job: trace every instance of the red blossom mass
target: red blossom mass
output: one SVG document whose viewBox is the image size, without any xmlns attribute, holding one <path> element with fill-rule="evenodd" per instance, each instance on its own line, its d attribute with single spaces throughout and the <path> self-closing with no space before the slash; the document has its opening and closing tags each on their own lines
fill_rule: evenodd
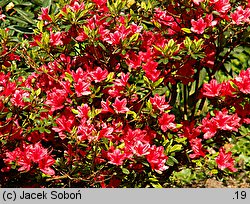
<svg viewBox="0 0 250 204">
<path fill-rule="evenodd" d="M 65 186 L 104 187 L 125 187 L 135 185 L 143 187 L 165 184 L 175 179 L 174 173 L 177 169 L 188 168 L 199 171 L 215 169 L 237 172 L 235 166 L 240 165 L 233 159 L 243 150 L 239 148 L 248 133 L 250 121 L 250 69 L 244 65 L 225 66 L 233 61 L 235 49 L 246 44 L 250 20 L 250 2 L 219 0 L 165 1 L 146 2 L 94 0 L 90 1 L 71 0 L 58 2 L 58 4 L 41 9 L 34 34 L 16 35 L 17 30 L 9 32 L 13 28 L 19 28 L 8 24 L 15 19 L 15 12 L 0 10 L 0 25 L 9 28 L 0 30 L 0 160 L 1 170 L 0 180 L 5 186 L 23 182 L 23 178 L 27 176 L 27 182 L 34 182 L 51 187 Z M 15 43 L 19 36 L 24 37 L 24 41 Z M 227 151 L 226 145 L 238 147 Z M 25 16 L 25 21 L 30 19 Z"/>
<path fill-rule="evenodd" d="M 232 157 L 231 158 L 232 154 L 231 152 L 226 153 L 224 148 L 222 146 L 219 150 L 219 154 L 217 158 L 215 160 L 218 165 L 218 168 L 222 170 L 227 169 L 232 172 L 236 172 L 237 170 L 234 166 L 234 161 Z"/>
</svg>

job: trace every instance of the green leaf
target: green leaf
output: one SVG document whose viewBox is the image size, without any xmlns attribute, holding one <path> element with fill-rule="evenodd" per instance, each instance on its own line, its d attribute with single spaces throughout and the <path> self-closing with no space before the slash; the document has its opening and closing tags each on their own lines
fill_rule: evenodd
<svg viewBox="0 0 250 204">
<path fill-rule="evenodd" d="M 7 16 L 7 18 L 13 21 L 23 24 L 28 24 L 28 22 L 23 20 L 22 18 L 10 16 Z"/>
<path fill-rule="evenodd" d="M 98 43 L 101 48 L 105 51 L 106 51 L 106 47 L 100 42 Z"/>
<path fill-rule="evenodd" d="M 33 19 L 32 20 L 33 16 L 31 18 L 30 14 L 18 8 L 15 8 L 15 9 L 20 16 L 24 19 L 31 24 L 35 25 L 36 24 L 34 20 Z"/>
<path fill-rule="evenodd" d="M 170 158 L 174 163 L 178 164 L 179 163 L 177 159 L 172 156 L 167 157 Z"/>
<path fill-rule="evenodd" d="M 122 168 L 122 172 L 127 175 L 131 173 L 130 172 L 128 169 L 124 168 Z"/>
<path fill-rule="evenodd" d="M 45 8 L 46 7 L 50 8 L 52 1 L 50 0 L 43 0 L 43 5 L 41 5 Z"/>
<path fill-rule="evenodd" d="M 77 115 L 78 113 L 79 115 L 79 111 L 75 109 L 71 109 L 72 112 Z"/>
<path fill-rule="evenodd" d="M 191 33 L 191 30 L 188 28 L 181 28 L 183 29 L 180 29 L 186 33 Z"/>
<path fill-rule="evenodd" d="M 139 33 L 136 33 L 132 35 L 129 40 L 129 44 L 134 41 L 138 41 L 137 40 L 139 36 Z"/>
<path fill-rule="evenodd" d="M 11 112 L 9 112 L 6 117 L 6 119 L 8 119 L 12 117 L 13 113 Z"/>
<path fill-rule="evenodd" d="M 153 182 L 159 182 L 157 178 L 152 177 L 148 179 L 150 180 L 148 181 Z"/>
<path fill-rule="evenodd" d="M 39 96 L 41 93 L 41 88 L 37 89 L 35 92 L 36 96 Z"/>
<path fill-rule="evenodd" d="M 152 87 L 155 88 L 157 87 L 163 82 L 164 78 L 163 77 L 161 78 L 152 84 Z"/>
<path fill-rule="evenodd" d="M 155 188 L 162 188 L 162 186 L 158 183 L 151 183 L 151 185 Z"/>
<path fill-rule="evenodd" d="M 13 26 L 9 26 L 9 30 L 10 29 L 14 30 L 20 33 L 31 34 L 33 34 L 34 33 L 32 29 L 25 27 L 18 26 L 16 25 L 11 25 Z"/>
<path fill-rule="evenodd" d="M 172 152 L 180 151 L 182 149 L 182 145 L 181 144 L 177 144 L 175 145 L 172 147 L 171 147 L 169 152 L 171 153 Z"/>
</svg>

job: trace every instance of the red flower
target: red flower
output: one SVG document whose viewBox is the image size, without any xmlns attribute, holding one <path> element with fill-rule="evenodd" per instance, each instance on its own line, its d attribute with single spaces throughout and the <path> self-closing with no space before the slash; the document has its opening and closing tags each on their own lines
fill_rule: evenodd
<svg viewBox="0 0 250 204">
<path fill-rule="evenodd" d="M 215 160 L 218 165 L 218 168 L 222 170 L 226 169 L 226 167 L 229 171 L 233 172 L 236 172 L 237 170 L 238 169 L 234 168 L 234 161 L 231 156 L 232 156 L 232 153 L 230 152 L 226 153 L 223 147 L 221 147 L 219 151 L 219 155 L 218 156 Z"/>
<path fill-rule="evenodd" d="M 214 9 L 216 11 L 220 13 L 224 16 L 231 8 L 231 6 L 229 0 L 210 0 L 209 3 Z"/>
<path fill-rule="evenodd" d="M 86 77 L 87 73 L 83 71 L 83 69 L 82 68 L 78 68 L 75 73 L 73 70 L 72 72 L 72 76 L 74 80 L 75 84 L 76 83 L 81 79 L 87 80 L 86 79 Z"/>
<path fill-rule="evenodd" d="M 196 128 L 194 127 L 195 123 L 195 121 L 189 122 L 190 121 L 186 121 L 182 122 L 183 127 L 182 125 L 182 127 L 183 133 L 179 134 L 180 137 L 185 137 L 189 139 L 189 140 L 197 138 L 200 134 L 201 130 L 200 132 L 200 127 L 196 127 Z"/>
<path fill-rule="evenodd" d="M 203 139 L 209 139 L 213 137 L 216 133 L 218 128 L 217 127 L 217 126 L 213 120 L 209 120 L 210 115 L 208 113 L 207 117 L 202 120 L 202 124 L 201 129 L 203 133 L 205 133 L 203 137 L 205 138 Z"/>
<path fill-rule="evenodd" d="M 85 6 L 84 2 L 80 4 L 79 4 L 78 0 L 73 0 L 75 1 L 72 1 L 69 7 L 73 12 L 78 12 L 80 10 L 84 10 Z"/>
<path fill-rule="evenodd" d="M 63 89 L 57 89 L 55 88 L 46 94 L 48 95 L 47 97 L 47 101 L 44 103 L 50 106 L 52 112 L 56 110 L 60 109 L 64 107 L 63 103 L 65 102 L 67 96 L 67 92 Z"/>
<path fill-rule="evenodd" d="M 53 127 L 52 129 L 56 132 L 58 132 L 61 139 L 65 139 L 66 135 L 65 136 L 64 132 L 71 132 L 73 125 L 75 121 L 75 119 L 73 115 L 70 115 L 66 117 L 67 116 L 63 115 L 61 117 L 56 120 L 57 127 Z"/>
<path fill-rule="evenodd" d="M 175 117 L 175 115 L 166 113 L 163 113 L 161 117 L 158 119 L 160 120 L 158 120 L 162 130 L 164 131 L 162 132 L 166 132 L 168 129 L 172 130 L 176 129 L 176 124 L 174 123 Z"/>
<path fill-rule="evenodd" d="M 217 20 L 213 20 L 213 14 L 206 14 L 205 21 L 207 24 L 207 26 L 211 26 L 213 27 L 219 22 Z"/>
<path fill-rule="evenodd" d="M 136 52 L 130 51 L 126 54 L 126 64 L 133 69 L 135 69 L 141 66 L 142 61 L 140 56 L 136 54 L 134 53 Z"/>
<path fill-rule="evenodd" d="M 225 109 L 221 110 L 223 111 L 216 111 L 216 115 L 214 119 L 213 117 L 214 125 L 215 125 L 219 128 L 218 129 L 224 130 L 235 131 L 237 132 L 239 127 L 242 126 L 239 123 L 241 119 L 239 118 L 237 114 L 229 115 L 228 116 L 228 111 Z"/>
<path fill-rule="evenodd" d="M 194 4 L 199 5 L 199 3 L 204 2 L 204 0 L 193 0 Z"/>
<path fill-rule="evenodd" d="M 87 104 L 83 104 L 83 105 L 77 107 L 77 109 L 79 113 L 78 113 L 77 117 L 84 118 L 88 118 L 88 113 L 90 109 L 90 108 Z"/>
<path fill-rule="evenodd" d="M 110 161 L 108 162 L 110 163 L 119 166 L 117 165 L 122 165 L 124 160 L 127 158 L 127 155 L 123 153 L 121 153 L 120 149 L 116 149 L 112 152 L 108 152 L 108 154 L 107 155 Z"/>
<path fill-rule="evenodd" d="M 246 69 L 248 70 L 242 70 L 239 75 L 239 76 L 236 77 L 233 81 L 238 87 L 241 92 L 245 94 L 250 94 L 250 68 Z"/>
<path fill-rule="evenodd" d="M 154 108 L 160 110 L 160 112 L 165 112 L 163 111 L 170 108 L 170 106 L 165 100 L 165 96 L 163 95 L 164 96 L 159 96 L 157 93 L 155 96 L 150 98 L 150 101 L 153 107 Z"/>
<path fill-rule="evenodd" d="M 44 8 L 41 8 L 42 14 L 37 18 L 40 20 L 44 20 L 49 22 L 53 21 L 52 20 L 48 13 L 49 12 L 48 7 Z"/>
<path fill-rule="evenodd" d="M 44 173 L 50 175 L 54 175 L 54 171 L 50 166 L 54 164 L 55 160 L 50 156 L 48 152 L 40 143 L 36 143 L 36 144 L 27 145 L 25 144 L 23 145 L 22 150 L 20 148 L 16 148 L 13 152 L 10 152 L 6 153 L 7 158 L 3 161 L 8 165 L 13 162 L 16 162 L 19 167 L 18 171 L 29 171 L 34 163 L 38 165 L 39 169 Z"/>
<path fill-rule="evenodd" d="M 77 41 L 82 42 L 88 38 L 88 35 L 83 31 L 81 32 L 80 32 L 76 38 Z"/>
<path fill-rule="evenodd" d="M 97 67 L 97 69 L 91 73 L 92 78 L 93 78 L 96 83 L 99 82 L 100 82 L 106 79 L 108 75 L 108 71 L 106 70 L 107 69 L 103 70 L 99 67 Z"/>
<path fill-rule="evenodd" d="M 191 20 L 192 28 L 191 26 L 191 31 L 192 31 L 198 34 L 202 34 L 207 26 L 207 23 L 201 18 L 196 21 L 193 19 Z"/>
<path fill-rule="evenodd" d="M 161 73 L 161 71 L 156 69 L 158 65 L 158 63 L 151 60 L 148 60 L 146 64 L 142 66 L 143 70 L 144 70 L 147 77 L 154 82 L 158 80 Z"/>
<path fill-rule="evenodd" d="M 226 82 L 221 83 L 221 96 L 229 96 L 233 97 L 233 92 L 237 91 L 232 87 L 232 86 L 230 82 L 230 81 Z"/>
<path fill-rule="evenodd" d="M 125 87 L 127 85 L 129 78 L 130 74 L 129 73 L 125 74 L 122 72 L 121 75 L 121 79 L 115 79 L 115 82 L 114 80 L 115 87 L 120 86 L 121 87 Z"/>
<path fill-rule="evenodd" d="M 121 100 L 120 100 L 117 98 L 116 98 L 114 103 L 111 105 L 113 106 L 116 113 L 125 113 L 129 111 L 130 110 L 126 107 L 127 103 L 127 99 L 125 98 Z"/>
<path fill-rule="evenodd" d="M 55 172 L 50 166 L 54 164 L 55 162 L 55 161 L 51 156 L 47 155 L 45 156 L 38 162 L 38 166 L 43 173 L 49 175 L 54 175 L 55 173 Z"/>
<path fill-rule="evenodd" d="M 189 157 L 193 159 L 196 158 L 200 157 L 200 156 L 204 157 L 205 155 L 204 151 L 205 151 L 202 146 L 202 142 L 201 144 L 202 139 L 197 138 L 189 140 L 189 142 L 194 153 L 190 154 Z"/>
<path fill-rule="evenodd" d="M 51 33 L 50 36 L 50 43 L 52 46 L 56 46 L 61 45 L 62 47 L 63 43 L 62 38 L 62 33 L 61 32 L 57 32 L 55 33 Z"/>
<path fill-rule="evenodd" d="M 215 97 L 220 96 L 221 86 L 221 84 L 218 84 L 216 80 L 214 79 L 213 79 L 209 82 L 211 83 L 205 84 L 204 83 L 202 93 L 204 96 L 211 97 Z"/>
<path fill-rule="evenodd" d="M 29 150 L 33 153 L 32 154 L 31 157 L 32 161 L 37 162 L 44 158 L 47 154 L 47 150 L 43 148 L 41 144 L 39 143 L 37 143 L 33 145 L 32 149 Z"/>
<path fill-rule="evenodd" d="M 144 156 L 149 154 L 150 152 L 149 153 L 150 148 L 150 144 L 148 143 L 145 144 L 140 141 L 137 141 L 134 145 L 133 147 L 132 145 L 132 150 L 133 154 L 134 154 L 138 156 Z"/>
<path fill-rule="evenodd" d="M 101 102 L 102 109 L 102 113 L 108 113 L 106 112 L 114 113 L 113 109 L 111 108 L 110 107 L 110 100 L 109 102 L 107 98 L 106 102 L 102 101 Z"/>
<path fill-rule="evenodd" d="M 152 145 L 149 151 L 149 154 L 147 155 L 146 156 L 147 161 L 150 163 L 151 168 L 159 173 L 169 168 L 165 164 L 168 158 L 164 153 L 164 148 L 162 146 L 158 147 L 157 148 L 154 144 L 153 147 Z"/>
<path fill-rule="evenodd" d="M 85 82 L 81 79 L 79 79 L 77 83 L 74 84 L 74 86 L 77 97 L 80 97 L 86 95 L 90 95 L 91 93 L 91 91 L 89 87 L 91 85 L 89 84 L 91 83 Z"/>
<path fill-rule="evenodd" d="M 29 98 L 29 95 L 31 95 L 27 92 L 23 90 L 16 90 L 11 99 L 12 104 L 16 106 L 23 107 L 27 105 L 27 104 L 28 103 L 24 102 L 24 98 Z"/>
</svg>

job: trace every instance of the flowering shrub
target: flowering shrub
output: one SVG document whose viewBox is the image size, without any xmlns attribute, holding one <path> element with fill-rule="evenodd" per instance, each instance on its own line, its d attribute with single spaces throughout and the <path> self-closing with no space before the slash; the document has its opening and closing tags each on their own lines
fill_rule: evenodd
<svg viewBox="0 0 250 204">
<path fill-rule="evenodd" d="M 179 182 L 179 176 L 191 169 L 194 179 L 203 179 L 214 176 L 221 177 L 249 169 L 250 165 L 249 155 L 250 133 L 250 68 L 243 70 L 225 70 L 224 64 L 234 49 L 248 41 L 250 9 L 248 2 L 242 1 L 217 0 L 161 1 L 91 0 L 81 1 L 74 0 L 69 3 L 60 2 L 52 13 L 49 6 L 41 9 L 33 35 L 26 35 L 26 39 L 16 45 L 10 42 L 10 37 L 6 29 L 1 29 L 1 43 L 0 58 L 1 62 L 0 83 L 0 146 L 1 182 L 3 186 L 9 186 L 38 187 L 167 187 Z M 225 80 L 220 81 L 222 75 Z"/>
</svg>

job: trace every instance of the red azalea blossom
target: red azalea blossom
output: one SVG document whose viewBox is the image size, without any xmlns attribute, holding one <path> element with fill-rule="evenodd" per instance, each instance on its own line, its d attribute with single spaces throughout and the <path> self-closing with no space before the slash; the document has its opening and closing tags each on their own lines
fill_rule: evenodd
<svg viewBox="0 0 250 204">
<path fill-rule="evenodd" d="M 193 0 L 194 4 L 199 5 L 199 3 L 204 2 L 204 0 Z"/>
<path fill-rule="evenodd" d="M 51 167 L 51 165 L 53 165 L 55 161 L 49 154 L 47 150 L 48 149 L 43 148 L 41 144 L 37 143 L 33 145 L 23 145 L 22 150 L 20 148 L 16 148 L 13 152 L 10 152 L 6 154 L 7 158 L 3 161 L 8 164 L 12 162 L 17 162 L 17 164 L 21 167 L 17 170 L 20 171 L 30 171 L 31 167 L 32 167 L 33 163 L 37 163 L 40 170 L 44 173 L 50 175 L 54 175 L 54 171 Z"/>
<path fill-rule="evenodd" d="M 31 95 L 27 92 L 23 90 L 16 90 L 14 93 L 12 98 L 11 99 L 12 104 L 16 106 L 23 107 L 27 105 L 27 104 L 28 103 L 24 102 L 24 98 L 29 98 L 29 95 Z"/>
<path fill-rule="evenodd" d="M 246 69 L 248 70 L 242 70 L 239 75 L 239 76 L 236 77 L 233 81 L 237 86 L 240 91 L 245 94 L 250 94 L 250 68 Z"/>
<path fill-rule="evenodd" d="M 50 42 L 52 46 L 60 46 L 58 45 L 62 46 L 63 44 L 62 37 L 63 37 L 61 32 L 57 32 L 55 33 L 51 33 L 50 36 Z"/>
<path fill-rule="evenodd" d="M 42 14 L 37 18 L 40 20 L 44 20 L 50 22 L 52 21 L 51 17 L 49 15 L 49 8 L 47 7 L 45 8 L 41 8 Z"/>
<path fill-rule="evenodd" d="M 170 108 L 170 106 L 165 100 L 165 96 L 163 95 L 164 96 L 159 96 L 157 93 L 155 96 L 150 98 L 150 101 L 153 107 L 154 108 L 160 110 L 161 113 Z"/>
<path fill-rule="evenodd" d="M 205 138 L 203 139 L 209 139 L 213 137 L 213 135 L 214 137 L 216 133 L 218 128 L 214 121 L 209 119 L 210 115 L 208 113 L 207 117 L 202 120 L 202 124 L 201 129 L 203 133 L 205 133 L 203 137 Z"/>
<path fill-rule="evenodd" d="M 232 172 L 236 172 L 237 170 L 234 166 L 234 161 L 232 157 L 231 158 L 232 154 L 231 152 L 226 153 L 223 147 L 221 147 L 219 151 L 219 155 L 218 156 L 215 160 L 218 165 L 218 168 L 222 170 L 227 169 Z"/>
<path fill-rule="evenodd" d="M 161 71 L 156 69 L 158 65 L 158 63 L 151 60 L 148 60 L 146 64 L 142 66 L 142 67 L 145 72 L 147 77 L 154 82 L 158 80 L 161 73 Z"/>
<path fill-rule="evenodd" d="M 102 113 L 108 113 L 106 112 L 114 113 L 113 109 L 110 107 L 111 102 L 110 101 L 109 102 L 107 98 L 106 102 L 102 101 L 101 102 L 102 109 Z"/>
<path fill-rule="evenodd" d="M 90 86 L 89 88 L 90 84 L 91 83 L 86 82 L 81 79 L 79 79 L 77 83 L 74 84 L 74 86 L 77 97 L 80 97 L 86 95 L 90 95 L 91 93 Z"/>
<path fill-rule="evenodd" d="M 205 152 L 205 151 L 202 146 L 202 142 L 201 144 L 202 139 L 197 138 L 189 140 L 191 147 L 194 153 L 190 154 L 189 157 L 193 159 L 195 158 L 199 158 L 200 156 L 203 157 L 206 155 Z"/>
<path fill-rule="evenodd" d="M 90 106 L 89 108 L 88 104 L 82 104 L 82 105 L 77 107 L 77 109 L 79 113 L 78 112 L 77 117 L 82 118 L 88 118 L 88 113 L 90 110 Z"/>
<path fill-rule="evenodd" d="M 127 157 L 127 155 L 123 153 L 121 153 L 120 149 L 115 149 L 115 150 L 111 152 L 107 152 L 109 153 L 107 154 L 110 161 L 108 162 L 110 163 L 118 166 L 123 164 L 123 162 Z"/>
<path fill-rule="evenodd" d="M 191 31 L 192 31 L 198 34 L 202 34 L 207 26 L 207 23 L 203 20 L 205 19 L 200 18 L 200 20 L 199 18 L 196 22 L 193 18 L 191 21 L 192 27 L 191 26 Z"/>
<path fill-rule="evenodd" d="M 66 137 L 65 133 L 64 132 L 64 131 L 69 132 L 71 132 L 74 122 L 75 122 L 74 117 L 75 116 L 71 115 L 67 117 L 64 115 L 61 116 L 61 117 L 56 120 L 57 126 L 58 127 L 53 127 L 52 129 L 56 132 L 58 132 L 61 139 L 65 139 Z"/>
<path fill-rule="evenodd" d="M 96 83 L 99 82 L 100 82 L 106 79 L 108 75 L 108 71 L 106 69 L 102 70 L 100 67 L 96 67 L 98 68 L 93 72 L 91 74 L 92 77 Z"/>
<path fill-rule="evenodd" d="M 127 103 L 127 99 L 125 98 L 121 100 L 120 100 L 117 98 L 116 98 L 114 103 L 112 105 L 116 113 L 125 113 L 129 111 L 130 110 L 126 107 Z"/>
<path fill-rule="evenodd" d="M 175 115 L 166 113 L 163 113 L 161 117 L 158 119 L 160 126 L 164 133 L 165 132 L 168 130 L 172 130 L 176 129 L 176 124 L 174 122 L 175 119 Z"/>
<path fill-rule="evenodd" d="M 147 160 L 150 164 L 152 169 L 153 169 L 160 173 L 165 170 L 168 169 L 168 166 L 165 165 L 168 158 L 164 153 L 164 148 L 162 146 L 158 147 L 157 148 L 154 144 L 153 146 L 151 146 L 149 153 L 146 157 Z"/>
<path fill-rule="evenodd" d="M 244 9 L 240 6 L 239 6 L 234 13 L 231 14 L 231 19 L 232 17 L 233 23 L 235 23 L 237 25 L 244 24 L 242 23 L 248 22 L 249 24 L 250 20 L 249 18 L 250 16 L 250 8 L 245 9 L 247 10 L 242 10 Z"/>
<path fill-rule="evenodd" d="M 73 0 L 69 6 L 70 9 L 74 12 L 78 12 L 80 10 L 84 10 L 85 6 L 84 2 L 83 1 L 80 5 L 78 1 L 79 0 L 74 0 L 74 2 Z"/>
<path fill-rule="evenodd" d="M 228 111 L 225 109 L 221 110 L 223 111 L 215 111 L 216 116 L 212 119 L 215 123 L 213 124 L 215 125 L 219 128 L 218 129 L 224 130 L 235 131 L 237 132 L 239 127 L 240 127 L 239 121 L 241 120 L 238 116 L 237 114 L 229 115 L 228 116 Z"/>
<path fill-rule="evenodd" d="M 150 152 L 149 153 L 150 148 L 150 144 L 146 143 L 147 144 L 143 144 L 141 141 L 137 141 L 132 148 L 133 155 L 134 154 L 138 156 L 144 156 L 149 154 Z"/>
<path fill-rule="evenodd" d="M 54 88 L 53 90 L 48 92 L 47 95 L 48 95 L 47 98 L 47 102 L 46 100 L 45 104 L 50 105 L 51 111 L 54 111 L 60 109 L 64 107 L 63 103 L 65 102 L 67 96 L 67 92 L 66 91 L 62 89 L 58 89 Z"/>
<path fill-rule="evenodd" d="M 231 5 L 229 1 L 230 0 L 210 0 L 209 3 L 211 6 L 212 4 L 213 9 L 218 12 L 223 16 L 231 9 Z"/>
<path fill-rule="evenodd" d="M 212 79 L 209 84 L 205 84 L 203 85 L 203 89 L 202 93 L 204 96 L 211 97 L 215 97 L 220 96 L 221 86 L 221 85 L 220 83 L 219 85 L 215 79 Z"/>
</svg>

